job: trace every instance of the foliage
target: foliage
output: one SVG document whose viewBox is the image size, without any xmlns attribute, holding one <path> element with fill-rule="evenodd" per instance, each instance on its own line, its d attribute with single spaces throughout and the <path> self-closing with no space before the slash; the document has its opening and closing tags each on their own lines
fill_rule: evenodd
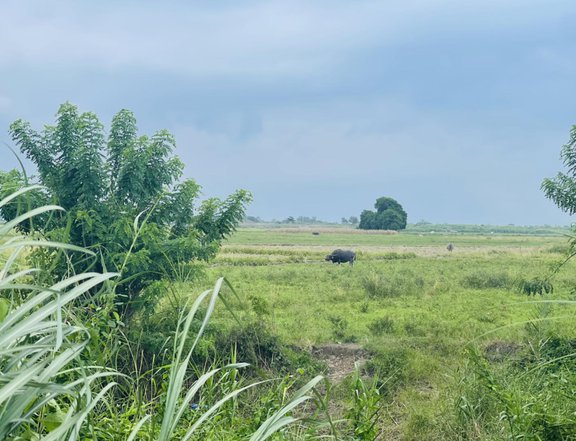
<svg viewBox="0 0 576 441">
<path fill-rule="evenodd" d="M 547 178 L 543 180 L 541 187 L 546 197 L 550 199 L 562 210 L 572 215 L 576 213 L 576 125 L 573 125 L 570 131 L 570 138 L 567 144 L 564 145 L 561 150 L 561 158 L 564 164 L 567 168 L 567 173 L 559 172 L 555 178 Z"/>
<path fill-rule="evenodd" d="M 381 348 L 379 347 L 372 350 L 373 357 L 366 363 L 366 371 L 375 378 L 386 379 L 377 383 L 380 394 L 384 395 L 388 398 L 392 397 L 397 388 L 404 385 L 412 374 L 410 366 L 410 351 L 405 348 L 397 347 Z"/>
<path fill-rule="evenodd" d="M 498 434 L 499 439 L 554 440 L 574 439 L 576 432 L 576 424 L 572 418 L 576 409 L 573 393 L 576 377 L 571 360 L 574 356 L 574 351 L 569 358 L 550 358 L 545 355 L 538 356 L 531 366 L 509 364 L 499 370 L 491 364 L 474 348 L 467 348 L 468 363 L 462 379 L 460 396 L 456 401 L 459 414 L 460 425 L 462 432 L 470 432 L 471 427 L 490 433 Z M 552 372 L 548 371 L 551 361 L 555 363 L 557 369 Z M 570 365 L 561 367 L 567 361 Z"/>
<path fill-rule="evenodd" d="M 354 439 L 361 440 L 372 441 L 376 439 L 381 430 L 377 423 L 383 407 L 383 396 L 379 393 L 382 386 L 378 386 L 379 382 L 377 379 L 367 380 L 363 379 L 360 373 L 358 366 L 356 366 L 352 379 L 353 401 L 353 405 L 347 410 L 346 415 L 355 437 Z"/>
<path fill-rule="evenodd" d="M 43 216 L 58 207 L 46 206 L 24 213 L 0 227 L 0 254 L 3 258 L 0 273 L 0 300 L 4 306 L 0 321 L 0 423 L 0 439 L 14 439 L 17 435 L 24 439 L 31 439 L 40 435 L 47 440 L 74 438 L 92 410 L 101 400 L 114 383 L 107 385 L 97 394 L 92 393 L 100 377 L 111 376 L 110 372 L 81 363 L 80 358 L 89 343 L 89 335 L 83 327 L 74 325 L 74 317 L 69 308 L 70 304 L 111 278 L 114 274 L 83 273 L 63 280 L 47 288 L 28 284 L 29 276 L 34 273 L 34 269 L 19 269 L 17 265 L 19 256 L 30 246 L 40 246 L 81 251 L 75 247 L 69 245 L 28 240 L 18 236 L 10 236 L 11 229 L 20 222 L 27 222 L 35 215 Z M 26 188 L 14 193 L 0 201 L 0 208 L 4 207 L 16 198 L 36 189 Z"/>
<path fill-rule="evenodd" d="M 399 203 L 395 200 L 389 197 L 382 197 L 377 199 L 375 204 L 376 212 L 365 210 L 361 213 L 360 220 L 358 228 L 372 230 L 402 230 L 406 228 L 407 224 L 407 214 Z"/>
<path fill-rule="evenodd" d="M 262 316 L 251 320 L 246 318 L 240 323 L 236 324 L 230 329 L 225 332 L 218 333 L 215 338 L 215 347 L 218 354 L 230 350 L 230 348 L 236 348 L 237 356 L 262 372 L 262 370 L 278 372 L 291 369 L 290 352 L 270 330 Z"/>
<path fill-rule="evenodd" d="M 527 392 L 547 406 L 548 424 L 556 414 L 560 423 L 566 423 L 574 404 L 572 389 L 576 391 L 576 383 L 566 373 L 571 367 L 566 357 L 561 366 L 549 357 L 565 357 L 576 350 L 573 344 L 576 327 L 571 311 L 549 301 L 572 299 L 576 261 L 567 262 L 554 276 L 554 292 L 544 299 L 550 306 L 549 325 L 563 336 L 562 342 L 543 332 L 525 344 L 526 336 L 522 324 L 532 319 L 535 308 L 543 299 L 526 298 L 515 292 L 518 281 L 542 277 L 547 268 L 556 268 L 561 255 L 548 253 L 550 246 L 566 244 L 566 237 L 551 235 L 552 231 L 526 229 L 490 234 L 489 226 L 470 226 L 470 234 L 389 234 L 348 229 L 322 231 L 320 236 L 314 237 L 307 231 L 290 233 L 267 228 L 240 229 L 223 247 L 228 260 L 206 272 L 212 281 L 224 270 L 241 296 L 256 294 L 266 299 L 271 323 L 282 342 L 301 347 L 314 348 L 355 337 L 357 345 L 370 350 L 366 364 L 367 375 L 390 379 L 379 389 L 385 411 L 377 423 L 382 439 L 469 439 L 484 440 L 509 439 L 506 427 L 499 418 L 502 408 L 465 365 L 469 356 L 463 350 L 470 341 L 495 343 L 487 355 L 492 373 L 504 388 L 515 378 L 515 391 L 527 407 L 533 402 Z M 336 247 L 354 247 L 359 253 L 359 264 L 353 268 L 324 265 L 322 256 Z M 349 408 L 350 384 L 335 385 L 332 406 L 345 412 Z M 535 348 L 534 359 L 525 355 L 508 377 L 499 374 L 518 360 L 526 346 Z M 468 399 L 470 419 L 459 416 L 459 407 L 453 405 L 461 395 Z M 262 264 L 237 266 L 234 259 L 267 258 Z M 451 241 L 457 244 L 458 253 L 449 256 L 445 245 Z M 547 368 L 524 374 L 538 364 L 546 359 Z M 469 275 L 475 276 L 471 287 L 462 282 Z M 375 295 L 368 295 L 368 281 L 373 281 Z M 330 356 L 323 359 L 331 364 Z"/>
<path fill-rule="evenodd" d="M 186 413 L 205 384 L 209 383 L 221 369 L 217 368 L 202 373 L 183 396 L 183 392 L 188 368 L 193 353 L 214 310 L 221 286 L 225 280 L 221 278 L 217 282 L 213 290 L 208 290 L 197 297 L 189 311 L 182 315 L 179 323 L 176 337 L 174 341 L 174 357 L 171 365 L 161 427 L 157 440 L 160 441 L 172 439 L 178 432 L 179 423 Z M 323 378 L 318 375 L 301 388 L 288 400 L 283 401 L 280 406 L 264 421 L 260 425 L 250 438 L 253 441 L 263 441 L 286 426 L 299 420 L 291 414 L 298 405 L 312 398 L 308 394 Z M 263 382 L 254 383 L 241 387 L 240 383 L 236 381 L 236 369 L 247 366 L 247 363 L 233 363 L 225 367 L 232 370 L 232 386 L 228 392 L 204 410 L 201 415 L 186 431 L 183 436 L 179 434 L 178 439 L 187 440 L 196 435 L 200 426 L 214 418 L 227 402 L 234 400 L 239 394 Z M 201 304 L 207 297 L 210 303 L 203 315 L 202 324 L 192 344 L 185 355 L 186 342 L 190 333 L 190 328 L 196 314 L 199 310 Z"/>
<path fill-rule="evenodd" d="M 224 200 L 213 198 L 197 203 L 201 187 L 191 179 L 179 182 L 183 169 L 181 161 L 171 154 L 175 147 L 174 137 L 164 129 L 151 136 L 138 136 L 135 117 L 129 110 L 122 110 L 115 115 L 107 139 L 103 126 L 93 113 L 79 113 L 74 105 L 67 103 L 60 106 L 54 126 L 47 126 L 39 133 L 33 130 L 28 122 L 17 120 L 10 127 L 11 136 L 20 149 L 37 167 L 39 181 L 46 189 L 27 198 L 19 197 L 0 209 L 1 217 L 11 221 L 23 210 L 51 202 L 64 207 L 65 212 L 45 213 L 33 222 L 20 222 L 17 229 L 24 232 L 39 231 L 44 237 L 88 248 L 100 255 L 92 260 L 80 253 L 49 253 L 43 250 L 35 254 L 36 262 L 51 266 L 56 279 L 73 270 L 77 272 L 111 270 L 120 272 L 121 281 L 117 288 L 118 300 L 125 305 L 136 300 L 141 291 L 153 281 L 174 274 L 180 262 L 208 261 L 214 257 L 223 239 L 229 236 L 243 218 L 245 207 L 252 197 L 244 190 L 239 190 Z M 0 195 L 4 196 L 27 184 L 26 176 L 19 171 L 0 172 Z"/>
<path fill-rule="evenodd" d="M 521 292 L 528 295 L 533 295 L 540 294 L 540 295 L 553 293 L 553 287 L 552 283 L 548 280 L 537 278 L 526 280 L 521 281 L 519 285 Z"/>
<path fill-rule="evenodd" d="M 183 308 L 179 317 L 171 355 L 162 364 L 136 376 L 121 375 L 112 367 L 104 368 L 98 365 L 98 354 L 92 346 L 95 333 L 86 310 L 95 297 L 106 296 L 112 286 L 108 281 L 116 274 L 80 273 L 62 280 L 47 288 L 30 283 L 30 275 L 38 270 L 20 267 L 20 258 L 28 246 L 48 247 L 92 254 L 92 252 L 70 245 L 15 236 L 11 232 L 14 227 L 36 215 L 42 215 L 59 208 L 54 206 L 45 206 L 26 212 L 0 227 L 0 302 L 2 306 L 0 321 L 0 438 L 8 440 L 86 440 L 113 441 L 118 440 L 219 439 L 265 441 L 281 431 L 289 433 L 294 423 L 303 424 L 296 410 L 318 393 L 315 388 L 323 377 L 317 376 L 308 381 L 285 380 L 261 397 L 257 396 L 243 408 L 238 403 L 238 396 L 264 382 L 245 385 L 237 372 L 246 363 L 237 363 L 232 355 L 232 362 L 223 368 L 214 366 L 196 370 L 191 365 L 192 355 L 200 342 L 216 305 L 224 279 L 219 279 L 213 288 L 192 299 L 192 306 Z M 246 407 L 258 416 L 249 427 L 250 431 L 240 430 L 245 420 Z M 0 201 L 1 207 L 32 189 L 23 189 Z M 198 321 L 198 315 L 202 315 L 199 327 L 193 332 L 192 325 Z M 143 382 L 152 386 L 144 390 Z M 119 340 L 111 344 L 126 344 Z"/>
</svg>

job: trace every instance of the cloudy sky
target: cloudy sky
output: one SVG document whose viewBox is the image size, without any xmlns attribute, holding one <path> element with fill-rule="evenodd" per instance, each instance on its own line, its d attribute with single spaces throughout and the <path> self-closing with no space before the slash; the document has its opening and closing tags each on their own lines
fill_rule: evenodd
<svg viewBox="0 0 576 441">
<path fill-rule="evenodd" d="M 203 187 L 205 196 L 225 196 L 239 187 L 251 190 L 255 198 L 248 213 L 267 219 L 309 215 L 330 221 L 358 214 L 381 196 L 395 197 L 409 214 L 409 221 L 500 224 L 567 224 L 573 221 L 542 196 L 540 182 L 562 170 L 559 152 L 576 120 L 576 2 L 570 0 L 424 0 L 146 1 L 1 0 L 0 5 L 0 141 L 11 144 L 7 129 L 11 121 L 22 117 L 38 128 L 53 122 L 59 104 L 69 100 L 83 111 L 94 111 L 107 127 L 113 115 L 123 107 L 134 111 L 143 135 L 166 127 L 177 137 L 179 155 L 186 165 L 186 176 L 195 178 Z M 9 150 L 0 143 L 0 169 L 16 166 Z"/>
</svg>

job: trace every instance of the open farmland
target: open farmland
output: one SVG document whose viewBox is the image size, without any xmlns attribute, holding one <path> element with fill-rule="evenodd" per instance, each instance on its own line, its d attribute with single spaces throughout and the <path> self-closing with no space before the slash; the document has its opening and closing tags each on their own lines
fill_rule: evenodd
<svg viewBox="0 0 576 441">
<path fill-rule="evenodd" d="M 379 420 L 385 439 L 459 439 L 474 435 L 473 439 L 498 439 L 507 430 L 505 418 L 499 422 L 498 407 L 484 409 L 476 415 L 466 414 L 459 400 L 482 389 L 481 380 L 471 385 L 470 348 L 478 350 L 489 369 L 503 376 L 505 382 L 512 381 L 517 366 L 544 349 L 551 338 L 572 342 L 576 327 L 572 319 L 574 308 L 570 303 L 542 303 L 542 297 L 527 297 L 521 290 L 527 281 L 550 279 L 555 291 L 545 296 L 546 300 L 572 300 L 575 283 L 574 261 L 553 272 L 564 259 L 568 240 L 564 235 L 521 235 L 437 233 L 364 234 L 344 229 L 239 229 L 224 247 L 209 272 L 210 277 L 226 276 L 238 291 L 285 342 L 316 354 L 327 363 L 328 375 L 340 380 L 351 372 L 353 364 L 338 363 L 348 352 L 351 359 L 363 359 L 366 374 L 376 376 L 382 381 L 386 407 Z M 358 257 L 355 266 L 324 263 L 323 257 L 337 247 L 356 250 Z M 519 388 L 517 400 L 528 399 L 536 382 L 527 377 L 509 389 Z M 336 358 L 322 348 L 342 347 Z M 564 409 L 576 410 L 571 397 Z M 454 252 L 447 251 L 446 244 L 454 243 Z"/>
</svg>

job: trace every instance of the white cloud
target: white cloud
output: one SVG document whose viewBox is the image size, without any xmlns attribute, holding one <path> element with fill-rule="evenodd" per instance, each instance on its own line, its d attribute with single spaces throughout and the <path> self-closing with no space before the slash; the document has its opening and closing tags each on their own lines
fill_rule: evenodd
<svg viewBox="0 0 576 441">
<path fill-rule="evenodd" d="M 372 199 L 371 191 L 386 192 L 391 184 L 401 189 L 412 206 L 428 206 L 431 214 L 438 198 L 453 201 L 452 189 L 470 203 L 469 219 L 498 218 L 502 205 L 509 204 L 509 212 L 538 204 L 543 197 L 537 188 L 543 176 L 552 176 L 561 166 L 557 155 L 567 133 L 561 128 L 569 120 L 573 99 L 569 73 L 574 71 L 570 56 L 568 18 L 576 6 L 571 0 L 361 0 L 353 1 L 323 0 L 195 2 L 110 1 L 80 2 L 69 0 L 1 0 L 0 5 L 0 71 L 5 89 L 0 91 L 0 129 L 19 116 L 37 122 L 49 122 L 53 104 L 68 99 L 100 114 L 128 106 L 143 120 L 143 132 L 165 126 L 177 136 L 178 152 L 188 167 L 186 172 L 207 187 L 207 194 L 225 194 L 241 186 L 260 194 L 268 192 L 271 199 L 255 202 L 277 217 L 281 199 L 317 206 L 318 212 L 285 213 L 323 216 L 320 193 L 325 191 L 344 205 Z M 345 200 L 346 183 L 355 185 Z M 518 51 L 530 58 L 513 57 Z M 424 211 L 416 217 L 434 216 Z"/>
<path fill-rule="evenodd" d="M 228 3 L 228 7 L 201 6 L 194 2 L 171 3 L 141 2 L 95 2 L 91 3 L 63 0 L 54 2 L 5 0 L 0 7 L 0 65 L 21 64 L 30 65 L 41 64 L 116 69 L 139 67 L 191 74 L 236 73 L 255 73 L 298 74 L 327 68 L 342 61 L 341 56 L 349 51 L 406 41 L 429 32 L 470 31 L 479 26 L 508 28 L 529 23 L 535 18 L 529 6 L 519 0 L 499 1 L 456 2 L 448 0 L 374 1 L 337 2 L 333 1 L 310 2 L 302 0 Z"/>
</svg>

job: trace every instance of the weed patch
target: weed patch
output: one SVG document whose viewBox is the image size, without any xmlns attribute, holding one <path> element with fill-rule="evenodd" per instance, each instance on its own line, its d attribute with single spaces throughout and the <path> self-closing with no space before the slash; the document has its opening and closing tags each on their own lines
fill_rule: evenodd
<svg viewBox="0 0 576 441">
<path fill-rule="evenodd" d="M 351 343 L 357 341 L 357 337 L 349 333 L 349 324 L 346 318 L 338 315 L 329 315 L 328 319 L 331 325 L 332 331 L 333 336 L 336 341 Z"/>
<path fill-rule="evenodd" d="M 511 289 L 514 285 L 514 279 L 506 272 L 494 272 L 479 270 L 466 274 L 461 281 L 461 285 L 466 288 L 477 289 Z"/>
<path fill-rule="evenodd" d="M 362 284 L 368 298 L 378 298 L 397 297 L 407 295 L 414 295 L 422 292 L 424 287 L 424 279 L 416 274 L 410 269 L 405 269 L 389 275 L 376 272 L 372 272 L 366 275 L 362 280 Z"/>
<path fill-rule="evenodd" d="M 372 334 L 376 336 L 380 336 L 384 334 L 388 334 L 393 333 L 395 328 L 394 321 L 390 317 L 386 316 L 375 320 L 368 325 L 368 328 Z"/>
</svg>

